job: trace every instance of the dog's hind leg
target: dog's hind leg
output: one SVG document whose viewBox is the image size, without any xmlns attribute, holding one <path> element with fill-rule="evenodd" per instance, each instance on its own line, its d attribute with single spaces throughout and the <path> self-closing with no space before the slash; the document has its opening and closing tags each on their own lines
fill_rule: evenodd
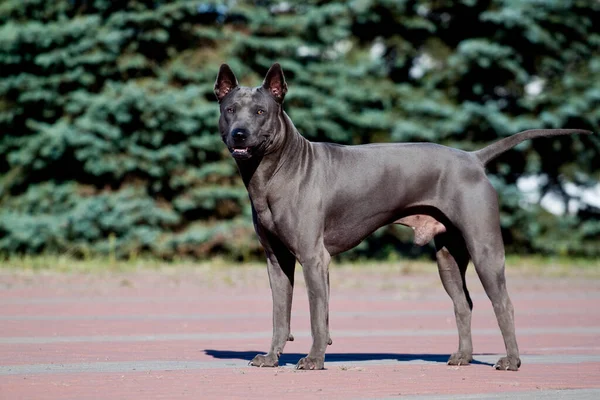
<svg viewBox="0 0 600 400">
<path fill-rule="evenodd" d="M 273 334 L 271 347 L 268 354 L 255 356 L 250 365 L 261 367 L 273 367 L 278 366 L 278 361 L 287 341 L 293 341 L 294 339 L 290 332 L 290 326 L 295 267 L 296 259 L 281 243 L 275 244 L 273 239 L 270 244 L 271 249 L 266 249 L 267 257 L 267 263 L 269 279 L 272 293 L 273 305 Z"/>
<path fill-rule="evenodd" d="M 504 340 L 507 353 L 507 357 L 502 357 L 495 365 L 496 369 L 517 371 L 521 364 L 515 332 L 514 309 L 506 287 L 504 256 L 504 250 L 500 233 L 498 232 L 499 241 L 498 239 L 493 249 L 485 245 L 477 244 L 471 246 L 471 253 L 476 271 L 482 283 L 486 293 L 492 303 L 497 320 Z M 500 250 L 495 246 L 501 246 Z"/>
<path fill-rule="evenodd" d="M 469 255 L 465 244 L 460 233 L 454 229 L 449 229 L 445 232 L 435 237 L 436 255 L 439 272 L 444 288 L 453 301 L 455 314 L 459 337 L 459 344 L 458 351 L 452 354 L 448 361 L 448 365 L 468 365 L 472 360 L 472 354 L 473 350 L 472 346 L 471 327 L 472 301 L 466 286 L 465 275 L 466 269 L 469 262 Z"/>
<path fill-rule="evenodd" d="M 469 213 L 477 218 L 470 218 L 461 228 L 470 256 L 487 295 L 491 301 L 505 344 L 507 356 L 499 359 L 494 368 L 501 370 L 518 370 L 521 364 L 515 332 L 514 309 L 507 290 L 505 275 L 505 260 L 504 247 L 500 229 L 497 196 L 490 184 L 480 193 L 470 195 L 479 200 L 470 203 Z"/>
<path fill-rule="evenodd" d="M 327 310 L 327 323 L 328 339 L 327 343 L 328 345 L 332 345 L 333 343 L 330 332 L 329 327 L 329 307 Z M 328 302 L 329 304 L 330 290 L 330 281 L 329 268 L 327 271 L 327 288 L 328 298 Z"/>
</svg>

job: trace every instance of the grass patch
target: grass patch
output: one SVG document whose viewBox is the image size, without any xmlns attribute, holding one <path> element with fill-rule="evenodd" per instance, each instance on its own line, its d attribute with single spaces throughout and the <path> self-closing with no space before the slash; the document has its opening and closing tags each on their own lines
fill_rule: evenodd
<svg viewBox="0 0 600 400">
<path fill-rule="evenodd" d="M 249 267 L 266 268 L 264 261 L 243 264 L 222 258 L 215 258 L 208 260 L 178 259 L 167 261 L 155 258 L 148 258 L 116 259 L 108 257 L 91 257 L 83 259 L 79 259 L 66 255 L 11 255 L 0 258 L 0 270 L 8 271 L 72 273 L 70 272 L 89 273 L 146 271 L 150 270 L 189 269 L 202 268 L 219 269 Z M 521 256 L 509 255 L 506 262 L 508 273 L 512 272 L 543 276 L 568 276 L 579 275 L 600 277 L 600 260 L 596 259 L 557 257 L 527 256 Z M 438 273 L 434 260 L 406 260 L 388 261 L 366 260 L 351 262 L 339 262 L 334 260 L 331 268 L 335 269 L 342 268 L 367 270 L 371 269 L 395 271 L 407 275 L 433 273 Z M 474 269 L 471 264 L 468 270 L 474 273 Z"/>
<path fill-rule="evenodd" d="M 529 256 L 507 255 L 506 260 L 506 266 L 513 266 L 517 268 L 527 267 L 528 268 L 545 268 L 550 267 L 579 268 L 587 269 L 588 268 L 600 268 L 600 259 L 596 258 L 571 257 L 563 256 Z"/>
<path fill-rule="evenodd" d="M 562 256 L 558 257 L 538 256 L 524 256 L 509 255 L 506 259 L 507 270 L 527 274 L 543 276 L 572 276 L 576 275 L 594 277 L 600 277 L 600 259 L 575 257 L 566 257 Z"/>
<path fill-rule="evenodd" d="M 243 265 L 220 258 L 216 258 L 209 260 L 177 259 L 169 261 L 150 257 L 146 258 L 140 257 L 133 259 L 116 259 L 108 257 L 91 257 L 83 259 L 76 258 L 66 255 L 11 255 L 0 258 L 0 270 L 10 271 L 74 273 L 132 272 L 139 271 L 196 268 L 202 267 L 223 268 Z M 246 266 L 260 264 L 242 264 Z"/>
<path fill-rule="evenodd" d="M 574 257 L 527 256 L 511 255 L 507 255 L 506 260 L 506 269 L 508 273 L 513 273 L 536 276 L 569 276 L 600 277 L 600 259 Z M 433 273 L 437 274 L 437 268 L 435 260 L 425 259 L 420 259 L 414 260 L 407 259 L 395 261 L 380 261 L 366 260 L 351 262 L 334 263 L 333 268 L 367 269 L 374 268 L 381 270 L 398 271 L 403 274 L 408 275 Z M 467 270 L 467 274 L 476 274 L 472 261 Z"/>
</svg>

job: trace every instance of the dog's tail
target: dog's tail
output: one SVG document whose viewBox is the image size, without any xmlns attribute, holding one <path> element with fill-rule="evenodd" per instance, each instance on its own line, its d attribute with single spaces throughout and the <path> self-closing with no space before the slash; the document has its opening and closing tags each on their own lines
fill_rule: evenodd
<svg viewBox="0 0 600 400">
<path fill-rule="evenodd" d="M 561 135 L 580 134 L 592 134 L 592 132 L 590 131 L 578 129 L 535 129 L 531 130 L 527 130 L 502 139 L 482 149 L 473 152 L 485 166 L 486 164 L 501 154 L 512 148 L 523 141 L 539 137 L 548 137 Z"/>
</svg>

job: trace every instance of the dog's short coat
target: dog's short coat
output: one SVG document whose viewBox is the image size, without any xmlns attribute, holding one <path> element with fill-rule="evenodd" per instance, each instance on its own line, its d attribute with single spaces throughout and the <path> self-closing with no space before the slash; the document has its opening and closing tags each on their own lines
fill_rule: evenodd
<svg viewBox="0 0 600 400">
<path fill-rule="evenodd" d="M 323 369 L 326 346 L 331 343 L 328 326 L 329 276 L 328 268 L 331 256 L 352 248 L 377 229 L 391 222 L 413 227 L 416 244 L 423 245 L 434 239 L 439 272 L 443 285 L 453 302 L 459 335 L 459 349 L 449 358 L 448 365 L 466 365 L 472 361 L 471 319 L 472 302 L 465 284 L 465 270 L 470 259 L 492 304 L 505 342 L 507 356 L 500 358 L 495 367 L 502 370 L 517 370 L 521 363 L 515 335 L 513 308 L 506 289 L 504 269 L 504 247 L 500 229 L 497 194 L 484 173 L 486 163 L 524 140 L 538 137 L 592 132 L 580 130 L 529 130 L 501 140 L 475 152 L 467 152 L 435 144 L 423 143 L 404 143 L 351 146 L 309 142 L 300 135 L 282 107 L 287 87 L 281 67 L 276 63 L 268 71 L 262 86 L 256 88 L 240 87 L 234 74 L 226 64 L 221 66 L 215 85 L 215 93 L 220 104 L 219 129 L 223 140 L 236 162 L 252 203 L 254 225 L 261 243 L 265 249 L 273 300 L 273 336 L 270 351 L 265 355 L 257 355 L 250 363 L 256 366 L 276 366 L 287 340 L 294 340 L 289 329 L 296 259 L 302 266 L 308 292 L 313 342 L 309 354 L 297 363 L 298 369 Z"/>
</svg>

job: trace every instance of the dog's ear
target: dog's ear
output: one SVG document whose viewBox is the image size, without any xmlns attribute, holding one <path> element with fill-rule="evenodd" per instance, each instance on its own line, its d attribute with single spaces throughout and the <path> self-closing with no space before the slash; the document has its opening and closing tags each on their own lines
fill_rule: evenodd
<svg viewBox="0 0 600 400">
<path fill-rule="evenodd" d="M 219 102 L 231 91 L 238 86 L 238 82 L 233 72 L 230 67 L 226 64 L 222 64 L 219 71 L 214 87 L 214 92 Z"/>
<path fill-rule="evenodd" d="M 266 74 L 262 87 L 270 94 L 280 103 L 282 103 L 287 92 L 287 84 L 284 77 L 282 69 L 279 63 L 274 63 Z"/>
</svg>

